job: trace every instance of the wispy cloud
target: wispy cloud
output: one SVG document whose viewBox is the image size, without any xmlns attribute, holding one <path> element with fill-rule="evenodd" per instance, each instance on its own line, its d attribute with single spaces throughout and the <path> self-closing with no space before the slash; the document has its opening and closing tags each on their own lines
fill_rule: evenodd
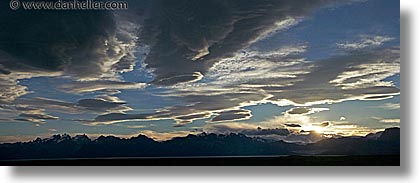
<svg viewBox="0 0 420 183">
<path fill-rule="evenodd" d="M 386 103 L 380 106 L 378 107 L 385 109 L 391 110 L 400 109 L 400 103 Z"/>
<path fill-rule="evenodd" d="M 203 130 L 208 133 L 224 134 L 235 133 L 241 133 L 246 135 L 255 136 L 261 136 L 274 135 L 285 136 L 289 134 L 288 130 L 284 128 L 264 128 L 254 124 L 240 123 L 223 123 L 221 124 L 207 125 Z"/>
<path fill-rule="evenodd" d="M 400 119 L 381 119 L 380 122 L 385 123 L 400 123 Z"/>
<path fill-rule="evenodd" d="M 136 83 L 120 81 L 104 80 L 97 80 L 93 81 L 77 81 L 59 86 L 59 87 L 63 92 L 76 93 L 84 93 L 100 91 L 107 90 L 111 90 L 132 89 L 142 89 L 144 88 L 148 85 L 144 83 Z"/>
<path fill-rule="evenodd" d="M 315 0 L 289 1 L 285 2 L 275 1 L 269 1 L 269 3 L 262 3 L 258 1 L 252 0 L 245 3 L 241 2 L 223 3 L 218 3 L 215 1 L 208 1 L 198 4 L 185 1 L 182 3 L 184 7 L 175 7 L 165 3 L 156 6 L 156 10 L 151 12 L 142 28 L 140 35 L 140 39 L 144 40 L 146 44 L 153 45 L 145 61 L 147 67 L 152 69 L 156 77 L 155 83 L 160 85 L 160 81 L 170 81 L 163 84 L 169 85 L 189 81 L 187 80 L 167 80 L 167 78 L 176 78 L 180 76 L 191 75 L 196 72 L 201 72 L 204 76 L 210 68 L 221 59 L 228 58 L 237 52 L 247 48 L 257 41 L 268 37 L 274 33 L 288 28 L 298 23 L 300 18 L 308 15 L 311 11 L 328 3 L 325 1 Z M 189 9 L 189 12 L 184 11 L 185 8 Z M 209 11 L 200 11 L 204 8 Z M 166 12 L 165 14 L 157 13 L 159 12 Z M 175 18 L 177 17 L 189 17 L 187 18 Z M 196 78 L 190 78 L 191 81 Z"/>
<path fill-rule="evenodd" d="M 362 35 L 358 41 L 351 42 L 337 43 L 337 45 L 340 49 L 341 48 L 349 50 L 356 50 L 366 48 L 371 48 L 380 46 L 389 41 L 394 40 L 394 38 L 385 36 L 381 36 L 375 35 L 377 36 L 366 35 Z"/>
</svg>

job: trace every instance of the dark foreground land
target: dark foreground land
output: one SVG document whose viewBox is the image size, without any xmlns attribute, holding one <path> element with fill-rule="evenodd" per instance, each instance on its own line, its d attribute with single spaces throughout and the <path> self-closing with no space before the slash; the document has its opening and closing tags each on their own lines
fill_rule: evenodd
<svg viewBox="0 0 420 183">
<path fill-rule="evenodd" d="M 81 165 L 86 166 L 115 166 L 119 165 L 134 166 L 400 166 L 400 155 L 375 155 L 373 156 L 286 156 L 278 157 L 274 156 L 256 157 L 180 157 L 158 158 L 106 158 L 84 159 L 67 159 L 45 160 L 16 160 L 0 161 L 0 165 L 19 166 L 25 165 L 26 166 L 77 166 Z"/>
</svg>

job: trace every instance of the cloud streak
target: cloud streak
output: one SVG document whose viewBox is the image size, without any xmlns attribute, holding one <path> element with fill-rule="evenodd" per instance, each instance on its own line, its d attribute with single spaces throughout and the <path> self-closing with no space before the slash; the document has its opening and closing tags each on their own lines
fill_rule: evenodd
<svg viewBox="0 0 420 183">
<path fill-rule="evenodd" d="M 183 0 L 176 3 L 166 0 L 155 1 L 149 16 L 146 18 L 140 39 L 152 47 L 145 61 L 148 68 L 152 69 L 156 77 L 154 83 L 160 85 L 169 85 L 196 79 L 196 78 L 184 78 L 181 80 L 168 80 L 168 78 L 176 78 L 182 76 L 192 76 L 193 73 L 199 72 L 205 75 L 210 67 L 221 59 L 233 56 L 234 53 L 249 46 L 257 40 L 263 39 L 272 33 L 289 27 L 297 23 L 296 19 L 305 16 L 313 10 L 328 1 L 313 0 L 309 1 L 274 1 L 270 0 L 258 1 L 251 0 L 246 2 L 236 1 L 225 2 L 214 0 L 199 3 Z"/>
<path fill-rule="evenodd" d="M 337 45 L 340 49 L 341 48 L 348 50 L 357 50 L 367 48 L 371 48 L 378 47 L 389 41 L 394 40 L 394 38 L 385 36 L 374 36 L 362 35 L 364 36 L 359 36 L 361 37 L 359 41 L 353 42 L 337 43 Z"/>
</svg>

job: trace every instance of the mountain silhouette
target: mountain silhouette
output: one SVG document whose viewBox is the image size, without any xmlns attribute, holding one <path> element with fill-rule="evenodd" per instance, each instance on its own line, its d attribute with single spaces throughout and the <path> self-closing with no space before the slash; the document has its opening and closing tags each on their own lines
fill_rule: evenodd
<svg viewBox="0 0 420 183">
<path fill-rule="evenodd" d="M 146 136 L 142 135 L 126 139 L 112 136 L 101 136 L 94 140 L 85 135 L 77 135 L 73 137 L 67 134 L 58 134 L 44 139 L 38 138 L 29 142 L 5 143 L 0 145 L 0 160 L 29 159 L 51 159 L 66 158 L 133 157 L 166 157 L 189 156 L 252 156 L 275 155 L 377 155 L 400 154 L 400 128 L 389 128 L 384 131 L 362 137 L 348 137 L 324 139 L 316 143 L 308 144 L 304 145 L 249 137 L 245 135 L 232 133 L 227 135 L 202 133 L 197 135 L 189 135 L 185 137 L 178 137 L 167 141 L 159 142 L 152 139 Z"/>
<path fill-rule="evenodd" d="M 389 128 L 382 131 L 374 134 L 370 134 L 364 137 L 345 137 L 334 139 L 335 138 L 325 139 L 313 144 L 308 144 L 304 150 L 316 152 L 320 154 L 327 155 L 377 155 L 396 154 L 400 154 L 400 128 Z"/>
</svg>

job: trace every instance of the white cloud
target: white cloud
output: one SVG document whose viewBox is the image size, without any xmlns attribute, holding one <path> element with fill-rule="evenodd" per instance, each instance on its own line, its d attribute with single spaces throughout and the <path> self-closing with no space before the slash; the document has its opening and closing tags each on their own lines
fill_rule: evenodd
<svg viewBox="0 0 420 183">
<path fill-rule="evenodd" d="M 400 123 L 400 119 L 381 119 L 380 122 L 385 123 Z"/>
<path fill-rule="evenodd" d="M 0 103 L 11 103 L 16 99 L 19 97 L 31 92 L 27 90 L 27 87 L 20 84 L 19 85 L 19 80 L 32 78 L 35 77 L 51 77 L 58 76 L 62 74 L 61 72 L 50 72 L 31 70 L 27 70 L 29 71 L 14 71 L 9 74 L 6 75 L 0 74 Z"/>
<path fill-rule="evenodd" d="M 94 81 L 80 81 L 74 82 L 60 86 L 60 88 L 63 92 L 74 93 L 84 93 L 100 91 L 107 90 L 112 90 L 133 89 L 142 89 L 146 87 L 148 85 L 145 83 L 134 83 L 121 81 L 101 80 L 96 80 Z"/>
<path fill-rule="evenodd" d="M 341 89 L 348 89 L 365 88 L 375 86 L 393 86 L 393 83 L 390 81 L 383 81 L 383 79 L 387 78 L 396 74 L 400 73 L 400 61 L 398 57 L 398 59 L 385 61 L 379 58 L 377 62 L 357 65 L 348 67 L 350 71 L 346 71 L 337 76 L 337 78 L 329 82 L 338 86 L 343 88 Z"/>
<path fill-rule="evenodd" d="M 372 36 L 364 35 L 359 37 L 361 37 L 361 39 L 360 40 L 353 42 L 351 42 L 337 43 L 337 46 L 344 49 L 352 50 L 363 49 L 361 48 L 377 47 L 382 45 L 386 42 L 393 40 L 394 38 L 389 37 L 385 36 Z"/>
<path fill-rule="evenodd" d="M 386 103 L 381 106 L 380 107 L 384 109 L 394 110 L 396 109 L 400 109 L 400 103 Z"/>
</svg>

